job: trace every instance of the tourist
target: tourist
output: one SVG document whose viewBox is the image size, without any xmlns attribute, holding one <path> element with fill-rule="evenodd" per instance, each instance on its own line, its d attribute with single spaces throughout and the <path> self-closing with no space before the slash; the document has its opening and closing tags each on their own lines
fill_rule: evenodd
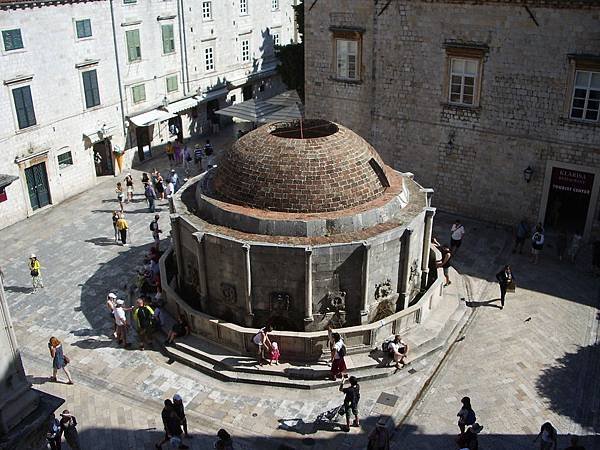
<svg viewBox="0 0 600 450">
<path fill-rule="evenodd" d="M 117 222 L 119 218 L 119 212 L 117 211 L 113 211 L 112 218 L 113 227 L 114 233 L 115 243 L 117 243 L 119 239 L 119 231 L 117 227 Z"/>
<path fill-rule="evenodd" d="M 180 182 L 179 177 L 177 173 L 173 168 L 171 171 L 170 180 L 173 184 L 173 192 L 175 192 L 179 189 L 180 185 Z"/>
<path fill-rule="evenodd" d="M 186 143 L 183 148 L 183 166 L 185 175 L 188 176 L 190 171 L 192 160 L 193 160 L 190 152 L 189 145 L 190 144 Z"/>
<path fill-rule="evenodd" d="M 166 145 L 165 151 L 167 155 L 169 163 L 169 166 L 172 167 L 174 163 L 174 147 L 171 141 L 169 141 Z"/>
<path fill-rule="evenodd" d="M 368 440 L 369 438 L 367 450 L 390 450 L 390 437 L 389 432 L 386 427 L 386 419 L 382 417 L 378 420 L 375 428 L 369 435 Z"/>
<path fill-rule="evenodd" d="M 536 437 L 533 442 L 535 443 L 537 440 L 541 438 L 540 443 L 540 450 L 556 450 L 557 446 L 557 433 L 556 429 L 552 426 L 550 422 L 545 422 L 541 427 L 539 434 Z"/>
<path fill-rule="evenodd" d="M 203 155 L 203 151 L 201 146 L 199 145 L 201 144 L 196 144 L 194 150 L 194 162 L 197 166 L 198 172 L 202 172 L 201 165 Z"/>
<path fill-rule="evenodd" d="M 261 328 L 253 338 L 252 340 L 255 345 L 257 345 L 258 355 L 258 361 L 261 367 L 266 360 L 265 357 L 265 353 L 267 348 L 271 349 L 271 342 L 268 335 L 273 329 L 271 325 L 267 325 L 266 327 Z"/>
<path fill-rule="evenodd" d="M 122 186 L 121 182 L 117 182 L 115 191 L 116 193 L 118 204 L 119 202 L 120 211 L 123 212 L 123 205 L 124 195 Z"/>
<path fill-rule="evenodd" d="M 153 302 L 154 308 L 154 312 L 152 320 L 153 321 L 154 329 L 157 330 L 163 327 L 163 317 L 162 310 L 163 304 L 162 299 L 158 298 L 158 300 L 155 296 L 155 300 Z"/>
<path fill-rule="evenodd" d="M 173 326 L 169 333 L 165 342 L 165 345 L 172 345 L 175 339 L 181 337 L 187 336 L 190 332 L 189 326 L 183 314 L 179 314 L 177 318 L 177 322 Z"/>
<path fill-rule="evenodd" d="M 544 230 L 541 224 L 542 223 L 538 223 L 533 234 L 531 238 L 531 257 L 530 261 L 536 265 L 539 261 L 539 256 L 543 248 L 545 238 L 544 234 Z"/>
<path fill-rule="evenodd" d="M 567 249 L 568 237 L 565 228 L 561 229 L 557 237 L 556 245 L 557 247 L 557 255 L 560 261 L 562 261 Z"/>
<path fill-rule="evenodd" d="M 401 363 L 403 368 L 406 365 L 405 361 L 409 351 L 409 345 L 401 339 L 400 335 L 395 335 L 394 340 L 388 343 L 388 352 L 391 358 L 395 363 L 396 368 L 400 369 L 400 365 Z"/>
<path fill-rule="evenodd" d="M 145 185 L 145 184 L 150 182 L 150 177 L 149 179 L 148 173 L 144 172 L 143 172 L 141 180 L 142 184 Z"/>
<path fill-rule="evenodd" d="M 57 376 L 58 369 L 62 369 L 66 375 L 68 380 L 67 384 L 72 385 L 73 383 L 70 373 L 66 366 L 70 361 L 68 357 L 64 354 L 62 345 L 60 341 L 55 337 L 51 337 L 48 343 L 48 347 L 53 361 L 53 374 L 50 381 L 56 382 L 58 381 Z"/>
<path fill-rule="evenodd" d="M 114 311 L 114 315 L 115 319 L 118 344 L 126 348 L 130 345 L 127 341 L 127 333 L 129 325 L 126 316 L 125 308 L 123 306 L 125 302 L 121 299 L 117 299 Z"/>
<path fill-rule="evenodd" d="M 331 373 L 330 375 L 333 380 L 335 380 L 344 373 L 345 373 L 347 369 L 345 363 L 346 348 L 344 342 L 339 333 L 335 332 L 332 336 L 334 343 L 331 353 L 332 362 Z"/>
<path fill-rule="evenodd" d="M 157 197 L 157 195 L 153 187 L 150 183 L 145 183 L 144 194 L 146 198 L 148 204 L 149 212 L 153 213 L 154 211 L 155 213 L 155 201 Z"/>
<path fill-rule="evenodd" d="M 496 278 L 499 284 L 500 288 L 501 298 L 500 296 L 501 304 L 500 309 L 503 309 L 505 302 L 505 296 L 508 289 L 510 286 L 511 291 L 514 292 L 514 279 L 510 265 L 506 264 L 503 269 L 496 274 Z"/>
<path fill-rule="evenodd" d="M 579 445 L 579 438 L 576 436 L 571 436 L 570 440 L 570 444 L 572 444 L 564 450 L 585 450 L 585 448 L 583 446 Z"/>
<path fill-rule="evenodd" d="M 476 416 L 474 411 L 471 406 L 470 397 L 463 397 L 461 400 L 462 406 L 457 414 L 458 418 L 458 426 L 462 435 L 465 431 L 466 427 L 473 425 L 476 421 Z"/>
<path fill-rule="evenodd" d="M 173 182 L 171 178 L 169 178 L 166 184 L 164 193 L 165 193 L 167 199 L 173 198 L 172 197 L 175 192 L 175 187 Z"/>
<path fill-rule="evenodd" d="M 130 174 L 129 172 L 125 178 L 126 189 L 127 195 L 127 203 L 132 202 L 133 202 L 134 187 L 133 180 L 131 173 Z"/>
<path fill-rule="evenodd" d="M 137 333 L 140 340 L 139 345 L 140 350 L 144 350 L 149 339 L 151 343 L 153 328 L 152 319 L 154 312 L 150 306 L 145 304 L 143 298 L 138 298 L 136 301 L 136 306 L 133 310 L 133 317 Z"/>
<path fill-rule="evenodd" d="M 182 425 L 185 438 L 189 438 L 187 423 L 187 419 L 185 413 L 185 409 L 182 398 L 178 393 L 173 396 L 173 401 L 174 409 Z"/>
<path fill-rule="evenodd" d="M 174 143 L 174 156 L 176 165 L 180 165 L 181 163 L 182 150 L 181 145 L 178 139 L 176 139 Z"/>
<path fill-rule="evenodd" d="M 343 406 L 346 418 L 346 426 L 345 431 L 350 431 L 350 413 L 354 415 L 353 427 L 359 427 L 358 409 L 358 405 L 360 398 L 360 387 L 357 378 L 351 375 L 348 379 L 351 386 L 344 388 L 344 385 L 346 378 L 344 377 L 339 387 L 339 391 L 344 393 L 345 395 Z"/>
<path fill-rule="evenodd" d="M 160 240 L 160 235 L 162 232 L 162 230 L 160 230 L 158 222 L 160 217 L 157 213 L 154 217 L 154 219 L 150 224 L 150 231 L 151 229 L 153 240 L 154 238 L 155 248 L 157 249 L 159 248 Z"/>
<path fill-rule="evenodd" d="M 582 239 L 583 238 L 581 233 L 576 231 L 572 238 L 567 251 L 567 256 L 571 262 L 575 262 L 578 253 L 581 245 Z"/>
<path fill-rule="evenodd" d="M 216 167 L 216 162 L 213 149 L 212 150 L 212 146 L 208 147 L 208 149 L 205 145 L 204 152 L 204 157 L 202 161 L 202 165 L 203 171 L 207 171 L 214 167 Z"/>
<path fill-rule="evenodd" d="M 119 232 L 122 245 L 126 246 L 127 244 L 127 240 L 128 224 L 126 220 L 125 221 L 125 217 L 124 213 L 121 213 L 118 220 L 117 219 L 116 225 Z"/>
<path fill-rule="evenodd" d="M 456 442 L 460 450 L 478 450 L 478 435 L 484 427 L 475 422 L 473 425 L 468 427 L 464 433 L 462 433 L 457 437 Z"/>
<path fill-rule="evenodd" d="M 157 173 L 156 182 L 155 188 L 159 199 L 164 201 L 165 197 L 165 189 L 164 180 L 160 173 Z"/>
<path fill-rule="evenodd" d="M 234 450 L 232 438 L 229 433 L 224 429 L 220 429 L 217 433 L 218 440 L 215 442 L 214 447 L 217 450 Z"/>
<path fill-rule="evenodd" d="M 161 442 L 155 444 L 155 448 L 160 449 L 164 443 L 169 442 L 173 448 L 185 449 L 190 448 L 184 444 L 181 437 L 183 433 L 181 426 L 181 422 L 175 410 L 173 402 L 169 399 L 164 400 L 164 407 L 161 413 L 161 416 L 165 432 L 165 436 Z"/>
<path fill-rule="evenodd" d="M 465 227 L 461 224 L 460 220 L 456 219 L 454 223 L 451 227 L 451 243 L 450 247 L 452 254 L 456 254 L 457 250 L 461 246 L 463 237 L 465 233 Z"/>
<path fill-rule="evenodd" d="M 61 432 L 60 421 L 52 413 L 52 418 L 48 433 L 47 432 L 46 439 L 50 450 L 61 450 Z"/>
<path fill-rule="evenodd" d="M 106 305 L 109 311 L 112 323 L 113 323 L 113 335 L 116 339 L 117 335 L 116 330 L 117 330 L 116 325 L 114 313 L 116 306 L 116 302 L 117 298 L 116 294 L 110 292 L 107 297 L 106 304 Z"/>
<path fill-rule="evenodd" d="M 78 434 L 76 427 L 77 423 L 75 416 L 71 415 L 69 410 L 65 409 L 61 414 L 60 427 L 61 431 L 59 432 L 64 436 L 67 443 L 72 450 L 81 450 Z"/>
<path fill-rule="evenodd" d="M 436 261 L 437 267 L 441 267 L 443 269 L 443 273 L 445 278 L 445 282 L 444 286 L 448 286 L 452 283 L 449 278 L 449 274 L 450 262 L 453 255 L 452 254 L 451 249 L 444 245 L 438 247 L 442 255 L 441 259 Z"/>
<path fill-rule="evenodd" d="M 41 275 L 41 265 L 35 254 L 30 255 L 29 263 L 30 275 L 32 279 L 32 289 L 33 287 L 32 293 L 36 292 L 38 287 L 43 289 L 44 287 Z"/>
<path fill-rule="evenodd" d="M 272 365 L 274 361 L 276 365 L 279 365 L 280 353 L 277 342 L 273 341 L 271 344 L 270 353 L 270 360 L 269 365 Z"/>
<path fill-rule="evenodd" d="M 525 240 L 526 240 L 530 233 L 530 229 L 526 219 L 522 219 L 516 227 L 515 226 L 514 233 L 515 243 L 513 248 L 512 253 L 516 253 L 518 249 L 519 254 L 521 254 Z"/>
</svg>

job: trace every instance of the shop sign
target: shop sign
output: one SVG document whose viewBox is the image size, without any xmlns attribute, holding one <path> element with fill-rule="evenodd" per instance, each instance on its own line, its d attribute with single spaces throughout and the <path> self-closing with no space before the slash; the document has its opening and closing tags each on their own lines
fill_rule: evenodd
<svg viewBox="0 0 600 450">
<path fill-rule="evenodd" d="M 576 193 L 576 194 L 591 195 L 594 179 L 594 174 L 579 171 L 556 167 L 552 169 L 551 189 L 558 191 Z"/>
</svg>

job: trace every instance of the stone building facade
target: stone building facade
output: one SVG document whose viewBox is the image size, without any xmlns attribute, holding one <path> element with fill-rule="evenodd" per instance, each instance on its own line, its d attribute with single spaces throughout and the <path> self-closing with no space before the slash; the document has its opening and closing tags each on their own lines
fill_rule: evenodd
<svg viewBox="0 0 600 450">
<path fill-rule="evenodd" d="M 436 206 L 470 216 L 510 225 L 524 217 L 531 222 L 542 222 L 550 232 L 564 229 L 571 233 L 583 233 L 586 238 L 600 231 L 598 194 L 600 187 L 600 119 L 598 111 L 600 96 L 600 2 L 579 0 L 549 1 L 526 0 L 502 1 L 463 1 L 457 0 L 366 2 L 357 0 L 305 3 L 306 103 L 307 115 L 328 118 L 353 128 L 378 149 L 385 161 L 393 167 L 410 167 L 423 183 L 436 189 Z"/>
<path fill-rule="evenodd" d="M 99 176 L 119 174 L 134 162 L 148 158 L 170 140 L 214 132 L 229 119 L 213 114 L 220 108 L 250 97 L 269 97 L 285 89 L 275 71 L 274 44 L 284 44 L 296 39 L 292 0 L 238 0 L 231 2 L 176 0 L 71 0 L 30 1 L 0 0 L 0 70 L 3 86 L 0 93 L 0 141 L 4 149 L 0 158 L 0 229 L 95 185 Z"/>
<path fill-rule="evenodd" d="M 431 230 L 434 210 L 430 208 L 430 193 L 416 182 L 410 173 L 401 173 L 386 166 L 372 147 L 349 129 L 330 122 L 307 120 L 300 130 L 299 123 L 274 123 L 258 128 L 240 139 L 223 155 L 215 168 L 189 181 L 174 197 L 172 221 L 173 247 L 176 258 L 177 280 L 169 285 L 177 287 L 180 296 L 196 311 L 243 326 L 254 327 L 272 323 L 277 330 L 300 331 L 322 331 L 330 322 L 337 328 L 373 323 L 406 308 L 428 285 Z"/>
</svg>

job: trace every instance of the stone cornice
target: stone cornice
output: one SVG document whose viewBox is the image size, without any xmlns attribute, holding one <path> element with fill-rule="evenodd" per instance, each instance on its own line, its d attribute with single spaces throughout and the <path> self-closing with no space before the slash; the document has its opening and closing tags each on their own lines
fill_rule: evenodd
<svg viewBox="0 0 600 450">
<path fill-rule="evenodd" d="M 108 1 L 106 0 L 0 0 L 0 10 L 33 8 L 37 7 L 52 6 L 65 5 L 79 3 L 88 3 L 102 1 Z"/>
</svg>

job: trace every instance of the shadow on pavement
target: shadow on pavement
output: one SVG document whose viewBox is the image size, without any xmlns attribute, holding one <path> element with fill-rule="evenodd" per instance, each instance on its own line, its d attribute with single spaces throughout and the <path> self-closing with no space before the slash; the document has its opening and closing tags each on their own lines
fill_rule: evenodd
<svg viewBox="0 0 600 450">
<path fill-rule="evenodd" d="M 28 286 L 27 287 L 23 286 L 4 286 L 4 290 L 7 292 L 16 293 L 28 293 L 32 292 L 32 287 Z"/>
<path fill-rule="evenodd" d="M 501 305 L 500 304 L 496 304 L 496 302 L 500 303 L 500 299 L 494 299 L 490 300 L 477 302 L 474 301 L 470 302 L 466 302 L 466 306 L 473 308 L 485 307 L 486 306 L 500 309 Z"/>
</svg>

